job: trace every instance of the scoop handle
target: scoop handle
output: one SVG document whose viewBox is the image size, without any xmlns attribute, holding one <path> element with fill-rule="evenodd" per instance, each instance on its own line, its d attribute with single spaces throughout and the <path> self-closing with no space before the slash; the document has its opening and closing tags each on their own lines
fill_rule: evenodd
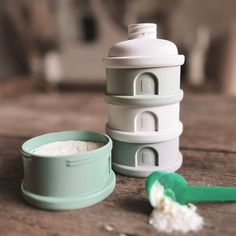
<svg viewBox="0 0 236 236">
<path fill-rule="evenodd" d="M 236 188 L 234 187 L 220 187 L 216 186 L 212 187 L 204 186 L 195 186 L 187 185 L 186 188 L 185 197 L 185 201 L 186 203 L 191 202 L 213 202 L 218 201 L 216 202 L 236 201 Z"/>
</svg>

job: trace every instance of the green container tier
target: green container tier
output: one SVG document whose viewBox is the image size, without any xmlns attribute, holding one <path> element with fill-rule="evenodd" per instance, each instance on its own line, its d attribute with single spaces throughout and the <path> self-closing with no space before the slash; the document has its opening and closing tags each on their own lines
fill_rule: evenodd
<svg viewBox="0 0 236 236">
<path fill-rule="evenodd" d="M 96 204 L 106 198 L 113 190 L 116 182 L 114 173 L 111 168 L 111 160 L 112 140 L 107 136 L 102 134 L 90 132 L 70 131 L 64 132 L 50 133 L 33 138 L 24 143 L 21 151 L 23 159 L 24 171 L 25 178 L 23 181 L 21 186 L 23 195 L 27 202 L 37 207 L 52 210 L 68 210 L 81 208 Z M 57 141 L 65 141 L 68 140 L 73 140 L 90 141 L 103 142 L 105 145 L 95 150 L 73 155 L 55 156 L 47 156 L 37 155 L 32 152 L 35 149 L 45 144 Z"/>
</svg>

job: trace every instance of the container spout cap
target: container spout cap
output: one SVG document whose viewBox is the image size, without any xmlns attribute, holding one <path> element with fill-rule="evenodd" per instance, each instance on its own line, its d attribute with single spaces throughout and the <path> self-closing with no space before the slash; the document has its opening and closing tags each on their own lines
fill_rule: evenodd
<svg viewBox="0 0 236 236">
<path fill-rule="evenodd" d="M 130 24 L 128 27 L 128 38 L 130 39 L 141 38 L 146 37 L 144 38 L 149 38 L 156 39 L 157 29 L 157 25 L 153 23 L 141 23 L 139 24 Z"/>
</svg>

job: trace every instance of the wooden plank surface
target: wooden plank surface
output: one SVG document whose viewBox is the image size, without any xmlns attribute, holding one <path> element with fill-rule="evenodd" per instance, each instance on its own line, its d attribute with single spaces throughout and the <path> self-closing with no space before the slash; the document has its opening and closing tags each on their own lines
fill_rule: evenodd
<svg viewBox="0 0 236 236">
<path fill-rule="evenodd" d="M 22 162 L 19 152 L 21 144 L 29 138 L 43 133 L 64 130 L 92 130 L 104 133 L 104 126 L 107 120 L 105 103 L 101 92 L 91 91 L 74 93 L 28 94 L 7 98 L 0 99 L 0 223 L 1 235 L 41 235 L 68 235 L 72 236 L 83 235 L 117 235 L 122 236 L 161 235 L 147 223 L 151 209 L 144 190 L 144 179 L 138 178 L 130 178 L 117 175 L 117 186 L 111 196 L 101 203 L 91 207 L 75 211 L 59 212 L 53 212 L 37 209 L 27 204 L 22 198 L 20 190 L 20 184 L 23 178 L 23 171 Z M 184 163 L 179 172 L 185 176 L 189 183 L 194 184 L 236 186 L 236 99 L 210 95 L 186 95 L 181 107 L 181 118 L 184 124 L 184 132 L 181 138 L 181 148 L 184 158 Z M 236 217 L 236 203 L 203 203 L 197 204 L 200 214 L 205 218 L 205 225 L 202 231 L 188 235 L 236 235 L 235 221 Z"/>
</svg>

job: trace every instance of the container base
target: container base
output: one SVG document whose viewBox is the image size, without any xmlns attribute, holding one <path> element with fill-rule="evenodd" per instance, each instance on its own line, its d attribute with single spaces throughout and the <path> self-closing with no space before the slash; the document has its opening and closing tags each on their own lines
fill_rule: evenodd
<svg viewBox="0 0 236 236">
<path fill-rule="evenodd" d="M 32 205 L 42 209 L 58 211 L 61 210 L 69 210 L 78 209 L 90 206 L 95 204 L 98 203 L 103 200 L 111 194 L 115 187 L 116 182 L 116 178 L 114 172 L 112 171 L 110 176 L 106 183 L 105 183 L 103 188 L 96 192 L 97 193 L 85 195 L 81 197 L 71 197 L 73 198 L 67 197 L 64 198 L 60 197 L 54 197 L 38 195 L 30 192 L 25 189 L 24 180 L 23 181 L 21 185 L 21 188 L 23 196 L 26 201 Z"/>
<path fill-rule="evenodd" d="M 122 174 L 123 175 L 134 177 L 146 177 L 150 174 L 155 171 L 161 171 L 174 172 L 178 170 L 181 166 L 183 161 L 182 155 L 179 151 L 179 156 L 178 161 L 172 164 L 173 165 L 163 166 L 165 167 L 151 166 L 134 167 L 118 164 L 113 162 L 112 164 L 113 170 L 114 170 L 118 173 Z"/>
</svg>

